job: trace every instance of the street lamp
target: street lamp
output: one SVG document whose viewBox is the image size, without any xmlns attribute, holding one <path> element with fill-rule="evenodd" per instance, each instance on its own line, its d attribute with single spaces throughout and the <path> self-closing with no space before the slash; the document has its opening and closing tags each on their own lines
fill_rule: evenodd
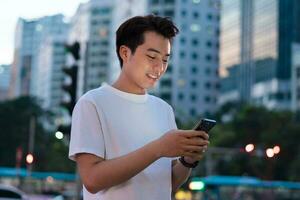
<svg viewBox="0 0 300 200">
<path fill-rule="evenodd" d="M 30 165 L 31 164 L 33 163 L 34 159 L 33 155 L 30 153 L 28 153 L 26 157 L 26 163 Z"/>
<path fill-rule="evenodd" d="M 277 145 L 273 147 L 274 154 L 278 154 L 280 151 L 280 147 Z"/>
<path fill-rule="evenodd" d="M 249 153 L 253 151 L 255 147 L 254 144 L 247 144 L 245 147 L 245 151 Z"/>
<path fill-rule="evenodd" d="M 271 158 L 274 157 L 274 152 L 273 148 L 268 148 L 267 150 L 266 148 L 266 153 L 267 157 Z"/>
<path fill-rule="evenodd" d="M 55 137 L 60 140 L 63 139 L 64 136 L 62 132 L 58 131 L 55 133 Z"/>
</svg>

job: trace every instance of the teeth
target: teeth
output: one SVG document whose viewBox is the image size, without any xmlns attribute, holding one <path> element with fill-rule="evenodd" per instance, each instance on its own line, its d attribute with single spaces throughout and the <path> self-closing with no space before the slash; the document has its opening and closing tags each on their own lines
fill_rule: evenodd
<svg viewBox="0 0 300 200">
<path fill-rule="evenodd" d="M 157 79 L 158 77 L 154 75 L 150 74 L 148 74 L 148 76 L 154 79 Z"/>
</svg>

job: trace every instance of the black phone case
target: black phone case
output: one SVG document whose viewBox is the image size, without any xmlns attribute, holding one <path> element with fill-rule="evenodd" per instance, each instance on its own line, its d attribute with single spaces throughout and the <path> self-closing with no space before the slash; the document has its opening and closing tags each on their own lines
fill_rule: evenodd
<svg viewBox="0 0 300 200">
<path fill-rule="evenodd" d="M 207 133 L 215 126 L 216 122 L 215 120 L 207 119 L 201 119 L 199 123 L 195 126 L 194 130 L 206 131 L 205 132 Z"/>
</svg>

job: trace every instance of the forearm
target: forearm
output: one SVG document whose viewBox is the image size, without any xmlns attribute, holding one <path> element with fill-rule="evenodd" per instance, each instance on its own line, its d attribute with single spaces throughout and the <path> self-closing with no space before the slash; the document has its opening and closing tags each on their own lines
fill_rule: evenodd
<svg viewBox="0 0 300 200">
<path fill-rule="evenodd" d="M 156 146 L 155 142 L 152 142 L 135 151 L 123 156 L 114 159 L 108 160 L 103 161 L 93 165 L 93 167 L 87 172 L 88 176 L 84 182 L 85 186 L 90 192 L 95 193 L 101 190 L 106 189 L 124 182 L 136 175 L 147 167 L 155 161 L 160 157 L 156 152 Z"/>
<path fill-rule="evenodd" d="M 175 192 L 189 177 L 191 173 L 191 169 L 184 166 L 177 160 L 176 159 L 176 163 L 172 168 L 172 191 Z"/>
</svg>

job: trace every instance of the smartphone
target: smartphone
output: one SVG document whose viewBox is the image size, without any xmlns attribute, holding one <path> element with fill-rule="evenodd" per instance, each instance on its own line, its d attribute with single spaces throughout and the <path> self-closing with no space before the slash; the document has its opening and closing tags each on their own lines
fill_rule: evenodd
<svg viewBox="0 0 300 200">
<path fill-rule="evenodd" d="M 201 119 L 196 125 L 194 128 L 194 130 L 198 130 L 203 131 L 207 133 L 216 125 L 216 121 L 211 119 Z"/>
</svg>

